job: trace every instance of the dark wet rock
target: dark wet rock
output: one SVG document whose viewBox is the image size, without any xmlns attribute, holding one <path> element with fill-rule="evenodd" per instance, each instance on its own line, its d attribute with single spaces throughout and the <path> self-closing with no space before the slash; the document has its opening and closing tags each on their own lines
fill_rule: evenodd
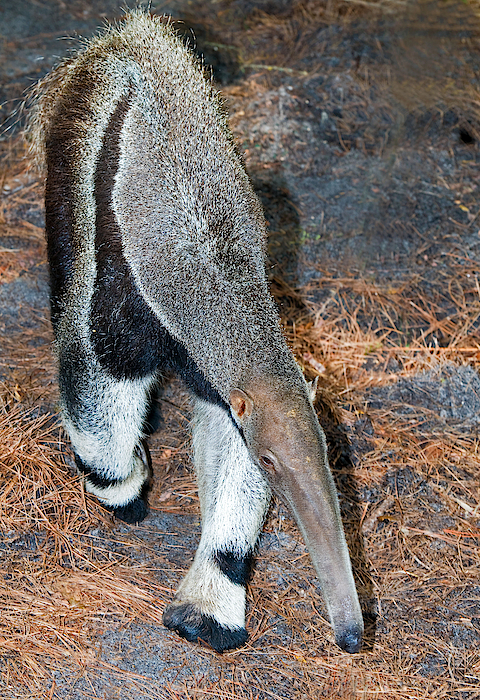
<svg viewBox="0 0 480 700">
<path fill-rule="evenodd" d="M 457 428 L 467 430 L 477 428 L 480 424 L 480 378 L 475 369 L 468 365 L 458 366 L 451 363 L 447 363 L 409 378 L 401 378 L 394 384 L 372 390 L 369 395 L 369 405 L 373 408 L 381 408 L 384 404 L 395 405 L 399 415 L 407 416 L 416 414 L 419 409 L 425 409 L 420 419 L 424 428 L 440 419 Z"/>
</svg>

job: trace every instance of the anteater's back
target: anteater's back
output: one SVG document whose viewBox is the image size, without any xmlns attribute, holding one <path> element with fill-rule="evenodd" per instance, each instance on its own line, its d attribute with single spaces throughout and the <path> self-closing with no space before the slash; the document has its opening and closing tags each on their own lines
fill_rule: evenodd
<svg viewBox="0 0 480 700">
<path fill-rule="evenodd" d="M 98 251 L 103 249 L 102 235 L 112 245 L 113 229 L 129 270 L 142 297 L 173 336 L 185 343 L 208 377 L 227 391 L 225 371 L 219 372 L 217 350 L 206 358 L 205 333 L 225 347 L 223 366 L 229 372 L 236 366 L 240 372 L 253 361 L 248 357 L 259 340 L 273 334 L 270 344 L 285 358 L 285 348 L 266 283 L 264 268 L 265 227 L 262 211 L 235 148 L 218 95 L 196 59 L 166 22 L 135 11 L 117 28 L 113 27 L 86 44 L 85 50 L 58 66 L 40 85 L 31 129 L 34 146 L 47 162 L 46 223 L 52 286 L 52 318 L 55 325 L 64 313 L 84 317 L 85 324 L 99 266 Z M 175 309 L 175 318 L 165 316 L 165 308 Z M 235 359 L 229 350 L 235 346 Z"/>
<path fill-rule="evenodd" d="M 59 66 L 39 86 L 37 108 L 32 123 L 32 137 L 35 149 L 41 156 L 44 152 L 50 169 L 57 151 L 61 150 L 80 164 L 85 178 L 92 177 L 107 129 L 111 131 L 110 137 L 122 129 L 123 159 L 133 156 L 128 165 L 138 177 L 138 191 L 130 191 L 130 197 L 139 196 L 140 215 L 145 215 L 144 201 L 154 183 L 156 222 L 191 229 L 193 224 L 200 236 L 209 223 L 230 219 L 232 214 L 254 216 L 262 231 L 262 216 L 234 147 L 220 100 L 198 61 L 179 39 L 170 24 L 141 12 L 133 12 L 118 28 L 112 27 L 86 45 L 85 50 Z M 197 204 L 196 218 L 192 220 L 192 198 Z M 159 204 L 171 212 L 159 214 Z M 139 153 L 144 155 L 144 163 L 138 161 Z M 125 124 L 122 116 L 128 113 Z M 228 225 L 221 233 L 228 233 Z"/>
</svg>

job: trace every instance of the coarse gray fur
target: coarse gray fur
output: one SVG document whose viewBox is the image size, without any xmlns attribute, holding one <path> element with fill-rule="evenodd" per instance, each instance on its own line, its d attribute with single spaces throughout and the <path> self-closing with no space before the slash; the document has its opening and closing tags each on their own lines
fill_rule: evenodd
<svg viewBox="0 0 480 700">
<path fill-rule="evenodd" d="M 166 624 L 188 639 L 205 641 L 221 652 L 245 642 L 245 590 L 252 554 L 273 490 L 287 501 L 305 539 L 321 583 L 338 644 L 349 652 L 361 647 L 363 625 L 333 480 L 328 466 L 325 438 L 312 406 L 312 394 L 286 344 L 265 275 L 265 225 L 262 211 L 235 148 L 219 98 L 200 66 L 166 22 L 136 10 L 118 27 L 110 27 L 39 83 L 30 131 L 34 150 L 47 163 L 46 214 L 52 293 L 52 319 L 55 331 L 63 419 L 88 489 L 123 518 L 136 522 L 145 516 L 144 493 L 150 475 L 143 430 L 152 390 L 166 369 L 176 369 L 193 392 L 195 409 L 193 443 L 202 514 L 202 538 L 192 566 L 163 617 Z"/>
</svg>

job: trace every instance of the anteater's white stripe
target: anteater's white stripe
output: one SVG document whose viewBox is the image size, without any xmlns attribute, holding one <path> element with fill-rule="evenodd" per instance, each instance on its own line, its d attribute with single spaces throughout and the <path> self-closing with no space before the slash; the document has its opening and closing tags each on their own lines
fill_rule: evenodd
<svg viewBox="0 0 480 700">
<path fill-rule="evenodd" d="M 68 416 L 67 410 L 63 411 L 64 425 L 70 437 L 74 450 L 86 466 L 91 468 L 100 477 L 122 481 L 130 479 L 128 489 L 133 489 L 135 484 L 139 482 L 141 472 L 137 462 L 139 458 L 134 452 L 142 437 L 142 427 L 148 404 L 149 389 L 155 380 L 153 376 L 138 380 L 115 380 L 102 369 L 97 361 L 92 358 L 88 374 L 80 376 L 76 399 L 81 411 L 81 419 Z"/>
<path fill-rule="evenodd" d="M 148 467 L 138 455 L 134 455 L 134 466 L 130 475 L 125 479 L 117 484 L 112 485 L 105 487 L 101 487 L 91 483 L 87 475 L 84 481 L 86 490 L 94 495 L 107 505 L 116 507 L 126 505 L 136 498 L 140 493 L 143 486 L 149 475 Z"/>
<path fill-rule="evenodd" d="M 232 583 L 219 569 L 217 565 L 197 553 L 194 563 L 182 583 L 175 598 L 175 604 L 186 602 L 193 604 L 202 614 L 212 617 L 222 626 L 231 629 L 242 629 L 245 625 L 245 587 Z"/>
<path fill-rule="evenodd" d="M 271 494 L 269 486 L 257 466 L 252 460 L 243 440 L 230 415 L 222 407 L 197 399 L 193 435 L 194 459 L 202 508 L 203 533 L 200 549 L 212 551 L 232 551 L 240 555 L 253 548 L 264 519 L 270 500 Z"/>
<path fill-rule="evenodd" d="M 242 438 L 229 413 L 219 406 L 197 399 L 193 431 L 194 457 L 198 480 L 202 514 L 202 536 L 193 565 L 182 582 L 175 598 L 175 604 L 192 603 L 202 614 L 211 616 L 222 626 L 231 629 L 243 628 L 245 623 L 245 586 L 233 583 L 220 569 L 214 559 L 216 552 L 231 552 L 240 557 L 250 553 L 254 546 L 270 500 L 270 490 L 258 467 L 252 461 Z"/>
</svg>

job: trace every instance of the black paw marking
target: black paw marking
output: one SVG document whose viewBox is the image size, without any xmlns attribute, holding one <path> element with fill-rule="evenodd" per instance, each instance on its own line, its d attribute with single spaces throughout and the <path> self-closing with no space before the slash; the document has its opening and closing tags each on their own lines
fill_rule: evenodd
<svg viewBox="0 0 480 700">
<path fill-rule="evenodd" d="M 99 498 L 100 502 L 119 519 L 129 524 L 136 524 L 142 521 L 148 513 L 147 498 L 150 485 L 152 469 L 150 453 L 145 442 L 141 442 L 135 449 L 136 454 L 140 457 L 147 470 L 147 476 L 145 481 L 141 487 L 138 495 L 128 503 L 121 506 L 111 506 L 102 502 L 101 495 Z M 112 486 L 121 486 L 122 480 L 104 477 L 83 463 L 79 456 L 75 454 L 75 460 L 77 468 L 93 486 L 102 489 L 106 489 Z"/>
<path fill-rule="evenodd" d="M 124 505 L 115 507 L 109 507 L 108 509 L 113 511 L 115 517 L 129 524 L 137 524 L 143 520 L 147 515 L 149 511 L 144 499 L 140 497 L 136 497 L 133 501 Z"/>
<path fill-rule="evenodd" d="M 212 617 L 201 614 L 192 604 L 186 603 L 178 606 L 172 605 L 167 607 L 164 612 L 163 617 L 164 624 L 167 628 L 175 631 L 182 637 L 192 642 L 205 642 L 218 652 L 234 649 L 243 645 L 248 640 L 248 634 L 245 628 L 231 629 L 222 626 Z"/>
</svg>

